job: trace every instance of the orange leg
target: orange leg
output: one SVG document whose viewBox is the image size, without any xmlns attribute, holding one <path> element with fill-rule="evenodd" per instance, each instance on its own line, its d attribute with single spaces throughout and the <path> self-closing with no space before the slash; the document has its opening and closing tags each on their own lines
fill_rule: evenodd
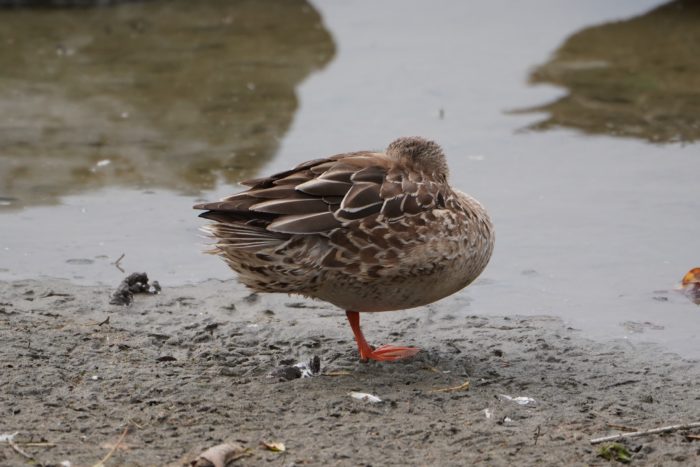
<svg viewBox="0 0 700 467">
<path fill-rule="evenodd" d="M 414 355 L 420 351 L 418 348 L 399 346 L 384 345 L 374 349 L 368 344 L 364 336 L 360 327 L 360 317 L 359 312 L 351 311 L 346 311 L 346 315 L 354 334 L 358 347 L 360 355 L 360 359 L 364 361 L 368 359 L 379 361 L 391 361 L 409 357 Z"/>
</svg>

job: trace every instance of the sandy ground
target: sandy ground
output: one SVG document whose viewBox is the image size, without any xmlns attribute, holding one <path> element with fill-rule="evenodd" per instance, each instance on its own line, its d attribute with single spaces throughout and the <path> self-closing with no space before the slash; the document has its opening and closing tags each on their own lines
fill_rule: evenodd
<svg viewBox="0 0 700 467">
<path fill-rule="evenodd" d="M 424 350 L 411 360 L 391 363 L 360 363 L 344 314 L 328 305 L 286 296 L 253 296 L 234 282 L 209 281 L 196 286 L 163 289 L 159 295 L 137 295 L 131 307 L 109 305 L 110 288 L 77 286 L 59 280 L 0 283 L 0 435 L 17 432 L 13 443 L 41 465 L 93 465 L 108 454 L 128 426 L 128 432 L 105 465 L 185 465 L 205 449 L 225 441 L 235 441 L 248 450 L 234 465 L 579 465 L 615 464 L 600 457 L 589 439 L 619 432 L 616 425 L 642 429 L 700 420 L 700 371 L 697 364 L 649 347 L 633 347 L 627 343 L 594 343 L 552 317 L 505 317 L 455 316 L 440 311 L 440 304 L 407 312 L 362 316 L 365 333 L 373 344 L 394 342 L 419 346 Z M 622 442 L 636 465 L 700 465 L 700 442 L 686 435 L 700 433 L 698 429 L 636 438 Z M 321 375 L 287 381 L 268 375 L 282 365 L 311 359 L 321 357 Z M 0 465 L 26 465 L 30 463 L 6 442 L 0 442 Z M 378 404 L 350 398 L 350 391 L 368 392 L 382 399 Z M 285 452 L 272 452 L 261 447 L 260 442 L 284 442 Z M 523 406 L 502 396 L 531 397 L 535 401 Z M 470 388 L 448 392 L 435 390 L 459 386 L 468 381 Z"/>
</svg>

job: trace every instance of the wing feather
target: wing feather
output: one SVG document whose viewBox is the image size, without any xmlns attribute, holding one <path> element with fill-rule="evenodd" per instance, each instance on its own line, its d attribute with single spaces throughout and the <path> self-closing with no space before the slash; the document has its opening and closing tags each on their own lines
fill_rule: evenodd
<svg viewBox="0 0 700 467">
<path fill-rule="evenodd" d="M 370 182 L 375 183 L 381 185 L 384 181 L 386 174 L 386 170 L 382 167 L 374 165 L 360 170 L 354 173 L 351 178 L 352 181 L 363 182 Z"/>
<path fill-rule="evenodd" d="M 390 221 L 432 210 L 445 195 L 439 191 L 441 186 L 424 180 L 423 175 L 398 166 L 396 161 L 382 153 L 360 152 L 339 155 L 300 164 L 293 169 L 264 178 L 248 180 L 242 183 L 252 188 L 217 202 L 199 204 L 194 208 L 206 210 L 201 216 L 216 221 L 210 229 L 222 244 L 249 250 L 261 249 L 280 244 L 296 235 L 324 234 L 334 239 L 337 229 L 366 219 L 383 218 Z M 362 232 L 353 232 L 358 239 Z"/>
<path fill-rule="evenodd" d="M 320 233 L 332 230 L 342 225 L 340 221 L 336 218 L 332 212 L 328 212 L 296 215 L 280 217 L 267 226 L 269 231 L 291 234 L 309 234 Z"/>
<path fill-rule="evenodd" d="M 305 182 L 296 186 L 296 189 L 310 195 L 321 196 L 344 196 L 352 186 L 351 183 L 328 179 L 316 178 Z"/>
<path fill-rule="evenodd" d="M 383 200 L 380 196 L 380 188 L 377 184 L 369 182 L 357 182 L 347 192 L 340 205 L 340 209 L 350 212 L 355 212 L 377 205 L 376 212 L 380 211 L 378 205 L 382 204 Z"/>
<path fill-rule="evenodd" d="M 303 198 L 299 199 L 279 199 L 266 201 L 252 205 L 249 209 L 253 211 L 274 214 L 288 215 L 293 214 L 304 214 L 320 212 L 327 212 L 329 205 L 320 198 Z"/>
</svg>

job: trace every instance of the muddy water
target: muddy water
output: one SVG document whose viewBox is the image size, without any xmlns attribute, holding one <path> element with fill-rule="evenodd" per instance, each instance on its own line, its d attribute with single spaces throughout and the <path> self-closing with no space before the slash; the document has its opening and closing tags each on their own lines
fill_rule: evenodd
<svg viewBox="0 0 700 467">
<path fill-rule="evenodd" d="M 492 213 L 498 233 L 494 259 L 480 280 L 468 289 L 436 305 L 460 314 L 547 314 L 560 316 L 585 336 L 655 343 L 689 357 L 700 357 L 700 308 L 671 290 L 689 268 L 700 265 L 700 249 L 693 237 L 700 229 L 698 115 L 698 8 L 690 2 L 548 2 L 535 9 L 511 2 L 453 2 L 438 9 L 425 2 L 280 3 L 272 15 L 250 2 L 149 2 L 96 10 L 62 11 L 0 11 L 0 29 L 0 194 L 4 206 L 0 218 L 0 279 L 47 276 L 66 277 L 80 283 L 118 283 L 121 273 L 112 263 L 124 252 L 123 268 L 146 271 L 167 285 L 232 276 L 219 260 L 199 254 L 198 222 L 189 208 L 196 199 L 215 198 L 235 190 L 234 182 L 253 173 L 282 169 L 306 159 L 354 149 L 381 148 L 398 135 L 419 134 L 439 140 L 449 156 L 453 184 L 483 201 Z"/>
<path fill-rule="evenodd" d="M 299 104 L 294 88 L 310 74 L 324 67 L 334 56 L 334 45 L 316 10 L 305 1 L 273 2 L 263 7 L 255 1 L 159 2 L 136 2 L 108 8 L 26 10 L 16 9 L 0 10 L 0 106 L 3 111 L 0 120 L 0 189 L 10 209 L 60 203 L 63 197 L 115 186 L 162 189 L 191 194 L 215 187 L 218 181 L 230 183 L 253 173 L 276 153 L 280 141 L 288 130 Z"/>
</svg>

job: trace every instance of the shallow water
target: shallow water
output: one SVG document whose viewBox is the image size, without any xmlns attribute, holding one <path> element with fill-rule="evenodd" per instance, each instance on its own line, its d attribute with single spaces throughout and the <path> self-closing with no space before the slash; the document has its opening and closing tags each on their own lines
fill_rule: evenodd
<svg viewBox="0 0 700 467">
<path fill-rule="evenodd" d="M 692 235 L 700 230 L 700 153 L 697 146 L 699 83 L 697 32 L 700 27 L 699 9 L 689 3 L 648 1 L 545 2 L 534 9 L 516 2 L 452 2 L 439 5 L 395 0 L 383 2 L 279 2 L 277 14 L 264 14 L 255 2 L 146 2 L 96 10 L 0 10 L 0 109 L 0 152 L 0 279 L 52 276 L 87 283 L 117 284 L 123 274 L 112 264 L 124 253 L 120 266 L 129 271 L 144 270 L 167 286 L 233 276 L 220 260 L 201 254 L 200 223 L 190 207 L 196 200 L 217 198 L 236 190 L 234 181 L 340 151 L 385 147 L 396 136 L 418 134 L 440 141 L 448 155 L 454 185 L 480 199 L 490 209 L 498 234 L 493 260 L 477 284 L 435 306 L 466 314 L 548 314 L 560 316 L 586 336 L 654 342 L 689 357 L 699 357 L 700 309 L 672 289 L 688 269 L 700 265 L 700 249 Z M 676 31 L 683 40 L 655 41 L 648 53 L 628 47 L 654 35 L 656 22 L 661 31 Z"/>
</svg>

